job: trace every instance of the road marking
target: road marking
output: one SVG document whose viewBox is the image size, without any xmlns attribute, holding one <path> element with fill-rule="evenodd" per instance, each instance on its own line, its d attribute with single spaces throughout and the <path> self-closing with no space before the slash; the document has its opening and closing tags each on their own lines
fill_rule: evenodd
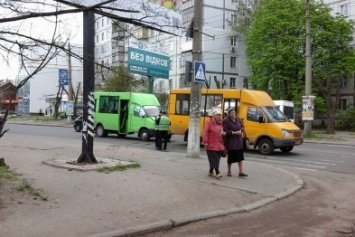
<svg viewBox="0 0 355 237">
<path fill-rule="evenodd" d="M 318 170 L 306 168 L 296 167 L 293 168 L 297 169 L 307 171 L 315 172 L 318 171 Z"/>
<path fill-rule="evenodd" d="M 271 163 L 278 164 L 291 167 L 299 166 L 303 166 L 302 165 L 307 167 L 311 167 L 315 169 L 324 169 L 328 167 L 326 166 L 317 165 L 309 164 L 305 164 L 297 163 L 293 162 L 293 163 L 286 162 L 273 160 L 269 160 L 263 159 L 263 160 L 255 158 L 253 159 L 258 160 L 264 162 L 268 163 L 267 162 Z"/>
</svg>

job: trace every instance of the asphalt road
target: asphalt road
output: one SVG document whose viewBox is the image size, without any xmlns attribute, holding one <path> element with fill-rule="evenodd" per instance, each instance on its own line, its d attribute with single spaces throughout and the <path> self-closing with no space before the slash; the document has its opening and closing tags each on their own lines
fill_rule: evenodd
<svg viewBox="0 0 355 237">
<path fill-rule="evenodd" d="M 295 147 L 292 152 L 285 154 L 277 150 L 271 156 L 264 156 L 256 151 L 250 151 L 246 152 L 246 159 L 249 161 L 266 163 L 268 164 L 285 167 L 294 170 L 301 170 L 310 172 L 321 171 L 328 171 L 338 173 L 351 174 L 355 174 L 355 147 L 346 145 L 323 144 L 311 143 L 304 143 L 303 145 Z M 25 133 L 35 136 L 43 136 L 64 138 L 73 139 L 78 139 L 78 145 L 81 145 L 81 132 L 75 132 L 74 129 L 66 127 L 55 127 L 39 126 L 12 124 L 5 125 L 9 128 L 11 133 L 21 134 Z M 105 138 L 97 137 L 94 138 L 94 148 L 95 146 L 95 142 L 100 142 L 118 145 L 151 149 L 154 147 L 154 138 L 150 141 L 141 141 L 136 134 L 131 135 L 124 138 L 118 138 L 116 134 L 111 134 Z M 187 148 L 187 144 L 183 141 L 183 137 L 178 135 L 174 135 L 171 141 L 168 145 L 168 150 L 176 152 L 186 153 Z M 201 147 L 201 155 L 205 155 L 205 150 Z"/>
</svg>

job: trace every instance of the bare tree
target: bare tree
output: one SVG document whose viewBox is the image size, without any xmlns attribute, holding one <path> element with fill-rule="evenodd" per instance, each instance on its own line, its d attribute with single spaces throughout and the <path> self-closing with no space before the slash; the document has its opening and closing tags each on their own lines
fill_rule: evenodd
<svg viewBox="0 0 355 237">
<path fill-rule="evenodd" d="M 22 79 L 16 86 L 17 92 L 31 78 L 39 72 L 53 59 L 58 56 L 60 51 L 68 52 L 68 43 L 70 39 L 70 34 L 64 39 L 59 30 L 65 23 L 61 16 L 65 14 L 84 12 L 88 8 L 71 8 L 61 3 L 62 1 L 34 0 L 3 0 L 0 4 L 0 58 L 3 64 L 10 66 L 10 59 L 15 58 L 20 62 L 23 72 Z M 53 27 L 51 31 L 46 30 L 43 36 L 33 35 L 29 28 L 31 25 L 27 23 L 33 19 L 40 19 Z M 0 126 L 0 138 L 6 131 L 2 131 L 7 118 L 7 113 L 5 113 Z M 71 52 L 71 56 L 83 60 L 82 56 Z M 100 3 L 92 8 L 100 12 Z M 31 68 L 28 68 L 29 64 Z"/>
</svg>

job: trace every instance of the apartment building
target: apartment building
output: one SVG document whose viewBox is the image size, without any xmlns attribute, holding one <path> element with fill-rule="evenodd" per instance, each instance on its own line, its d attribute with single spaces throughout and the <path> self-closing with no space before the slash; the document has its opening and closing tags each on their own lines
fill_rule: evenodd
<svg viewBox="0 0 355 237">
<path fill-rule="evenodd" d="M 96 16 L 95 29 L 95 51 L 96 62 L 110 66 L 127 65 L 127 55 L 128 47 L 134 47 L 149 51 L 166 55 L 170 57 L 170 64 L 169 79 L 155 78 L 154 87 L 154 92 L 166 92 L 170 89 L 190 86 L 190 82 L 185 78 L 186 61 L 192 61 L 192 39 L 185 36 L 187 30 L 193 18 L 194 4 L 194 0 L 183 0 L 178 8 L 182 15 L 182 36 L 176 36 L 143 27 L 120 22 L 113 22 L 108 18 L 101 16 Z M 235 18 L 235 0 L 225 0 L 219 1 L 209 0 L 205 0 L 203 8 L 203 25 L 200 27 L 203 34 L 202 44 L 203 52 L 202 61 L 206 63 L 206 75 L 211 88 L 221 87 L 226 88 L 247 87 L 247 79 L 249 75 L 249 71 L 246 62 L 244 45 L 235 38 L 231 36 L 232 34 L 229 22 Z M 137 75 L 137 78 L 148 78 L 143 76 Z"/>
<path fill-rule="evenodd" d="M 340 99 L 340 110 L 345 110 L 351 105 L 355 105 L 355 73 L 350 77 L 352 78 L 341 78 Z M 355 20 L 355 0 L 323 0 L 323 2 L 329 6 L 332 10 L 332 13 L 335 14 L 339 13 L 346 16 L 351 20 Z M 353 41 L 352 46 L 355 47 L 355 41 Z M 355 38 L 355 33 L 354 35 L 354 40 Z M 334 99 L 335 102 L 335 96 L 333 99 Z"/>
<path fill-rule="evenodd" d="M 79 45 L 71 45 L 71 52 L 75 54 L 79 57 L 71 57 L 71 68 L 69 68 L 69 58 L 67 53 L 62 51 L 58 52 L 56 56 L 40 71 L 33 76 L 27 82 L 18 92 L 17 96 L 24 99 L 18 102 L 18 112 L 23 115 L 47 115 L 49 116 L 53 114 L 60 81 L 59 70 L 65 69 L 67 73 L 71 69 L 71 79 L 74 90 L 76 90 L 79 84 L 82 92 L 83 74 L 83 60 L 79 60 L 83 55 L 83 48 Z M 42 57 L 49 49 L 39 47 L 27 52 L 26 50 L 23 64 L 19 64 L 19 70 L 15 85 L 20 83 L 28 75 L 35 71 L 38 66 L 41 62 Z M 68 96 L 65 92 L 62 98 L 62 102 L 59 108 L 59 112 L 65 111 L 66 107 L 65 105 L 68 100 Z M 69 86 L 64 84 L 64 88 L 69 92 Z"/>
</svg>

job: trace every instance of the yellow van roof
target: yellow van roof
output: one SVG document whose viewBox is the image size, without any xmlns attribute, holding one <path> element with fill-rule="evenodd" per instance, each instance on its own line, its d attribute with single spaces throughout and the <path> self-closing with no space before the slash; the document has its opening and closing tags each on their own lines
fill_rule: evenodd
<svg viewBox="0 0 355 237">
<path fill-rule="evenodd" d="M 242 89 L 241 96 L 241 102 L 243 103 L 260 106 L 275 106 L 275 105 L 271 98 L 265 91 L 253 90 Z"/>
<path fill-rule="evenodd" d="M 275 106 L 275 105 L 270 96 L 264 91 L 257 90 L 241 89 L 202 89 L 201 92 L 206 94 L 207 90 L 209 94 L 221 94 L 223 91 L 225 95 L 225 98 L 227 94 L 229 96 L 226 98 L 240 98 L 241 103 L 243 103 L 258 106 Z M 169 92 L 172 94 L 177 93 L 185 93 L 190 94 L 192 89 L 188 88 L 184 88 L 182 89 L 173 89 Z"/>
</svg>

